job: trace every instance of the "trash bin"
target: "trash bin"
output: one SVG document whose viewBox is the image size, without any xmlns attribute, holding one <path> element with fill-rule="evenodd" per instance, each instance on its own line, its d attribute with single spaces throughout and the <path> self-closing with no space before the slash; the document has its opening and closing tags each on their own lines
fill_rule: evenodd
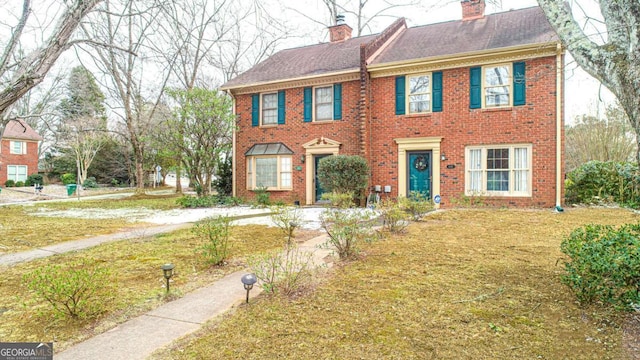
<svg viewBox="0 0 640 360">
<path fill-rule="evenodd" d="M 76 190 L 77 186 L 76 184 L 67 184 L 66 187 L 68 196 L 69 196 L 73 195 Z"/>
</svg>

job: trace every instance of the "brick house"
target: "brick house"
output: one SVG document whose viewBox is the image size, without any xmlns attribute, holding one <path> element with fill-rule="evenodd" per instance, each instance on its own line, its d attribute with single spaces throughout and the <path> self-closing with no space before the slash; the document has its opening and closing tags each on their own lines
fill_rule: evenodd
<svg viewBox="0 0 640 360">
<path fill-rule="evenodd" d="M 488 15 L 484 14 L 485 0 L 461 0 L 463 19 L 410 28 L 399 18 L 380 34 L 351 38 L 351 27 L 342 23 L 329 27 L 331 42 L 280 51 L 222 86 L 233 98 L 237 124 L 234 136 L 234 195 L 252 199 L 255 187 L 265 186 L 273 199 L 312 205 L 323 191 L 317 186 L 316 169 L 320 158 L 334 154 L 362 155 L 371 167 L 370 187 L 392 198 L 420 190 L 445 207 L 466 196 L 481 197 L 484 202 L 507 206 L 553 207 L 561 205 L 563 197 L 563 71 L 564 49 L 540 8 L 534 7 Z"/>
<path fill-rule="evenodd" d="M 5 182 L 10 179 L 16 181 L 25 181 L 29 175 L 38 173 L 38 144 L 43 138 L 31 128 L 27 123 L 20 119 L 13 119 L 7 123 L 0 139 L 0 186 L 4 186 Z"/>
</svg>

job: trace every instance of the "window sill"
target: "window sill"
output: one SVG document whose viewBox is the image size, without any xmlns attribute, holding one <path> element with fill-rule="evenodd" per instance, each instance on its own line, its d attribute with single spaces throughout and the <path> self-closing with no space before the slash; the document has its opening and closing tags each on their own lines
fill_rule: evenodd
<svg viewBox="0 0 640 360">
<path fill-rule="evenodd" d="M 487 108 L 481 108 L 482 112 L 495 112 L 508 111 L 512 111 L 513 109 L 512 105 L 507 107 L 503 107 Z"/>
<path fill-rule="evenodd" d="M 278 126 L 278 124 L 269 124 L 267 125 L 261 125 L 258 127 L 263 128 L 274 128 Z"/>
<path fill-rule="evenodd" d="M 401 115 L 402 116 L 405 118 L 409 118 L 409 119 L 413 118 L 430 117 L 432 116 L 433 112 L 429 112 L 427 113 L 416 113 Z"/>
<path fill-rule="evenodd" d="M 315 125 L 328 124 L 334 123 L 338 120 L 314 120 L 310 123 Z"/>
<path fill-rule="evenodd" d="M 267 188 L 266 191 L 273 192 L 280 192 L 291 191 L 294 189 L 290 188 L 280 188 L 282 189 L 274 188 Z M 246 189 L 249 191 L 255 192 L 258 189 Z"/>
<path fill-rule="evenodd" d="M 466 192 L 465 195 L 471 197 L 471 196 L 475 197 L 492 198 L 530 198 L 533 196 L 530 194 L 525 194 L 519 193 L 515 194 L 497 193 L 481 192 L 483 193 L 471 192 L 473 193 Z"/>
</svg>

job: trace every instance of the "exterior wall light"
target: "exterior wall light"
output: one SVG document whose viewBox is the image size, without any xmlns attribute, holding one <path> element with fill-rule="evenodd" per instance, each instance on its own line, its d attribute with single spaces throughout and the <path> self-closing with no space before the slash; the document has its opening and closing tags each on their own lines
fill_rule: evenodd
<svg viewBox="0 0 640 360">
<path fill-rule="evenodd" d="M 243 282 L 244 288 L 247 292 L 246 297 L 246 303 L 250 302 L 249 301 L 249 293 L 253 286 L 257 281 L 255 274 L 245 274 L 241 279 L 242 284 Z"/>
<path fill-rule="evenodd" d="M 300 159 L 302 163 L 305 163 L 306 157 L 304 154 L 302 155 L 301 155 Z"/>
<path fill-rule="evenodd" d="M 447 159 L 446 155 L 443 153 L 441 155 L 441 161 L 446 161 Z"/>
<path fill-rule="evenodd" d="M 163 269 L 163 274 L 166 280 L 166 291 L 168 294 L 170 289 L 170 285 L 169 283 L 170 279 L 173 275 L 173 270 L 175 266 L 173 264 L 169 263 L 161 266 L 162 271 Z"/>
</svg>

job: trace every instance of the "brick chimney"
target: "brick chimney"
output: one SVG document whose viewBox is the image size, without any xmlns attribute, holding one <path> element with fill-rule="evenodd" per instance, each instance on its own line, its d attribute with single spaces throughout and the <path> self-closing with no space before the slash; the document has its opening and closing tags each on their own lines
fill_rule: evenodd
<svg viewBox="0 0 640 360">
<path fill-rule="evenodd" d="M 330 42 L 335 42 L 347 40 L 351 38 L 352 30 L 350 26 L 346 24 L 344 19 L 344 15 L 336 15 L 336 25 L 331 26 L 328 28 L 330 33 Z"/>
<path fill-rule="evenodd" d="M 485 0 L 461 0 L 462 12 L 462 21 L 477 19 L 484 17 L 485 7 Z"/>
</svg>

